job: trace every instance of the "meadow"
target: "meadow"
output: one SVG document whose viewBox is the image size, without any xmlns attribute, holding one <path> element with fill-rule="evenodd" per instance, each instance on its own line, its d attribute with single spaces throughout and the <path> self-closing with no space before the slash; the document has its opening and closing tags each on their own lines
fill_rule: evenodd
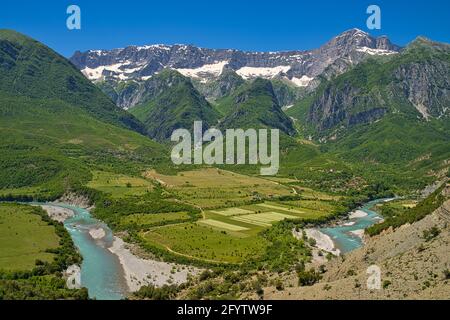
<svg viewBox="0 0 450 320">
<path fill-rule="evenodd" d="M 331 201 L 309 200 L 299 200 L 295 201 L 269 201 L 236 207 L 208 210 L 203 211 L 202 217 L 194 223 L 182 223 L 152 228 L 139 234 L 140 238 L 146 243 L 156 247 L 168 250 L 172 254 L 200 261 L 230 264 L 243 263 L 251 259 L 258 259 L 266 252 L 271 244 L 262 234 L 276 223 L 284 221 L 296 221 L 316 219 L 329 216 L 341 210 L 340 206 Z"/>
<path fill-rule="evenodd" d="M 94 171 L 88 186 L 101 192 L 104 196 L 103 201 L 98 201 L 93 213 L 98 218 L 103 220 L 116 230 L 132 232 L 130 238 L 142 244 L 144 248 L 164 257 L 176 260 L 228 265 L 240 264 L 251 260 L 255 261 L 266 255 L 276 238 L 269 240 L 263 234 L 273 226 L 284 221 L 295 221 L 321 219 L 343 211 L 343 206 L 339 204 L 340 197 L 326 193 L 299 187 L 299 181 L 294 179 L 266 179 L 261 177 L 249 176 L 215 168 L 200 168 L 195 170 L 181 171 L 171 175 L 151 170 L 145 171 L 141 177 L 114 173 L 107 171 Z"/>
<path fill-rule="evenodd" d="M 29 207 L 4 204 L 0 204 L 0 269 L 11 271 L 24 270 L 31 270 L 35 265 L 36 260 L 40 260 L 46 262 L 51 262 L 55 255 L 46 251 L 49 249 L 56 249 L 59 245 L 59 238 L 55 232 L 55 228 L 43 221 L 39 215 L 33 214 L 33 209 Z"/>
<path fill-rule="evenodd" d="M 289 195 L 293 194 L 292 189 L 276 182 L 257 177 L 248 176 L 232 172 L 214 168 L 208 168 L 204 169 L 180 172 L 176 175 L 163 175 L 153 170 L 145 173 L 145 177 L 152 179 L 160 183 L 178 198 L 183 201 L 193 204 L 204 209 L 208 209 L 238 206 L 263 197 L 267 197 Z"/>
<path fill-rule="evenodd" d="M 170 225 L 162 227 L 158 227 L 141 234 L 141 237 L 152 244 L 170 251 L 170 252 L 187 258 L 201 260 L 206 262 L 219 263 L 241 263 L 250 258 L 257 258 L 263 254 L 265 247 L 269 244 L 262 238 L 257 236 L 256 234 L 252 235 L 241 233 L 234 231 L 218 231 L 217 229 L 202 225 L 201 223 L 184 223 L 182 224 Z"/>
<path fill-rule="evenodd" d="M 153 190 L 153 184 L 149 181 L 139 177 L 134 177 L 110 172 L 100 171 L 94 171 L 92 174 L 92 180 L 86 185 L 89 187 L 111 195 L 113 198 L 117 198 L 134 195 L 140 195 L 144 194 Z"/>
<path fill-rule="evenodd" d="M 143 214 L 134 214 L 122 217 L 120 221 L 121 227 L 125 229 L 131 227 L 136 226 L 140 228 L 145 228 L 167 224 L 188 221 L 192 219 L 190 214 L 186 212 L 171 212 L 169 213 L 165 213 Z"/>
</svg>

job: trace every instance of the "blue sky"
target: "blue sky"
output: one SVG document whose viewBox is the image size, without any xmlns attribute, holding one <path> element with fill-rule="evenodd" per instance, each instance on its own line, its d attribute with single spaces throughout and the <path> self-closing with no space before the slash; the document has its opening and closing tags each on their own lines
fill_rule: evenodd
<svg viewBox="0 0 450 320">
<path fill-rule="evenodd" d="M 130 45 L 138 45 L 158 43 L 171 44 L 177 43 L 190 44 L 211 48 L 232 48 L 259 51 L 271 51 L 316 48 L 337 34 L 354 27 L 367 31 L 366 22 L 367 17 L 366 8 L 371 4 L 380 5 L 382 12 L 382 30 L 370 33 L 374 35 L 388 35 L 396 44 L 405 45 L 419 35 L 424 35 L 436 41 L 450 42 L 450 0 L 409 1 L 403 0 L 376 1 L 356 0 L 325 1 L 279 0 L 228 0 L 224 1 L 132 0 L 125 1 L 81 0 L 30 1 L 26 0 L 2 2 L 0 14 L 0 28 L 13 29 L 33 37 L 66 56 L 71 56 L 75 50 L 108 49 Z M 69 4 L 78 4 L 82 11 L 82 30 L 70 31 L 66 28 L 66 10 Z"/>
</svg>

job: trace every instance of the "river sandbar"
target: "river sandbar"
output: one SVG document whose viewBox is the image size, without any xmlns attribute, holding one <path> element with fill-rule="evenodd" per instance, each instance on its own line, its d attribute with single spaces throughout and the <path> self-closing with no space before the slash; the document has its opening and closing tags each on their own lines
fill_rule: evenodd
<svg viewBox="0 0 450 320">
<path fill-rule="evenodd" d="M 49 205 L 41 205 L 42 209 L 46 211 L 48 215 L 51 219 L 59 222 L 62 223 L 66 220 L 73 217 L 75 214 L 73 210 L 61 207 Z"/>
<path fill-rule="evenodd" d="M 368 215 L 365 211 L 361 210 L 357 210 L 355 211 L 350 213 L 349 218 L 350 219 L 360 218 L 365 217 Z"/>
<path fill-rule="evenodd" d="M 199 273 L 199 269 L 189 266 L 178 265 L 176 264 L 141 258 L 133 254 L 126 243 L 120 238 L 114 237 L 113 245 L 108 249 L 113 253 L 117 255 L 124 269 L 126 281 L 130 291 L 133 292 L 138 291 L 142 286 L 149 285 L 160 287 L 166 284 L 179 284 L 187 282 L 189 275 L 195 275 Z"/>
<path fill-rule="evenodd" d="M 106 235 L 106 233 L 104 229 L 102 228 L 97 228 L 93 229 L 90 229 L 89 232 L 90 235 L 93 239 L 98 240 L 99 240 L 105 237 Z"/>
</svg>

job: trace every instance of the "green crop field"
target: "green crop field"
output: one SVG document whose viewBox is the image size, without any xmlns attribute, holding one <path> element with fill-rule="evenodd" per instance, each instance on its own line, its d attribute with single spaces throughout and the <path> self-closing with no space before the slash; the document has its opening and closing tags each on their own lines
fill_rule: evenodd
<svg viewBox="0 0 450 320">
<path fill-rule="evenodd" d="M 284 211 L 288 211 L 294 213 L 301 214 L 299 215 L 304 214 L 304 211 L 297 210 L 292 208 L 289 208 L 277 205 L 273 205 L 265 203 L 263 204 L 259 204 L 257 205 L 266 208 Z"/>
<path fill-rule="evenodd" d="M 260 236 L 261 232 L 268 229 L 275 223 L 287 219 L 292 220 L 318 218 L 333 214 L 341 208 L 331 200 L 297 200 L 295 201 L 282 201 L 276 202 L 272 201 L 263 203 L 229 208 L 203 211 L 203 218 L 194 223 L 180 223 L 153 228 L 146 232 L 140 233 L 142 239 L 147 243 L 185 257 L 209 262 L 240 263 L 244 261 L 250 256 L 254 257 L 262 254 L 267 245 L 267 241 Z M 145 225 L 144 221 L 134 221 Z M 132 216 L 123 219 L 130 220 Z"/>
<path fill-rule="evenodd" d="M 28 270 L 34 268 L 36 259 L 49 262 L 53 260 L 54 254 L 44 252 L 48 249 L 58 248 L 59 243 L 59 239 L 55 232 L 54 227 L 42 221 L 40 216 L 32 213 L 32 208 L 23 206 L 4 204 L 0 204 L 0 269 L 9 270 Z"/>
<path fill-rule="evenodd" d="M 172 223 L 180 221 L 187 221 L 191 219 L 191 217 L 188 213 L 184 212 L 174 212 L 172 213 L 167 213 L 145 214 L 134 214 L 127 216 L 123 217 L 120 221 L 120 226 L 125 227 L 132 225 L 137 225 L 142 228 L 160 225 L 163 224 Z"/>
<path fill-rule="evenodd" d="M 237 208 L 228 208 L 226 209 L 218 211 L 216 210 L 211 210 L 211 212 L 221 215 L 226 216 L 231 216 L 248 214 L 253 213 L 253 211 Z"/>
<path fill-rule="evenodd" d="M 252 257 L 257 257 L 261 255 L 268 244 L 266 240 L 258 236 L 239 236 L 232 233 L 225 232 L 221 232 L 213 228 L 192 223 L 185 223 L 183 224 L 171 225 L 152 229 L 151 231 L 141 234 L 142 238 L 150 243 L 159 247 L 167 249 L 173 253 L 181 255 L 190 258 L 203 260 L 211 262 L 230 263 L 241 263 Z"/>
<path fill-rule="evenodd" d="M 265 225 L 269 226 L 274 222 L 281 221 L 285 219 L 296 219 L 296 217 L 279 213 L 273 212 L 267 212 L 265 213 L 253 214 L 242 216 L 234 217 L 231 219 L 235 220 L 252 224 L 259 225 Z"/>
<path fill-rule="evenodd" d="M 250 229 L 244 227 L 232 224 L 227 223 L 212 219 L 207 219 L 199 221 L 199 223 L 205 225 L 231 231 L 245 231 Z"/>
<path fill-rule="evenodd" d="M 153 190 L 153 184 L 143 178 L 127 176 L 127 175 L 113 173 L 100 171 L 93 171 L 93 179 L 88 183 L 88 187 L 110 194 L 115 198 L 127 196 L 132 195 L 141 195 L 152 190 Z"/>
<path fill-rule="evenodd" d="M 276 182 L 261 178 L 248 176 L 214 168 L 203 169 L 183 172 L 179 173 L 175 176 L 162 175 L 154 171 L 148 171 L 145 176 L 161 183 L 178 197 L 183 200 L 201 207 L 207 209 L 219 208 L 225 206 L 239 206 L 251 200 L 258 194 L 266 196 L 276 196 L 289 195 L 293 193 L 292 189 Z"/>
</svg>

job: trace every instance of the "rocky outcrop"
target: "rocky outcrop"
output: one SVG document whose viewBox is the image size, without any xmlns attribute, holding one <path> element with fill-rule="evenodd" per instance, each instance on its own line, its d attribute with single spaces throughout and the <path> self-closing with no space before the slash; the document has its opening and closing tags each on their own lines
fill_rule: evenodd
<svg viewBox="0 0 450 320">
<path fill-rule="evenodd" d="M 379 119 L 388 111 L 387 106 L 380 95 L 375 94 L 367 95 L 362 95 L 360 89 L 350 85 L 346 85 L 342 88 L 332 87 L 327 87 L 322 94 L 313 103 L 310 109 L 308 122 L 316 124 L 319 131 L 330 129 L 338 125 L 352 126 L 358 124 L 369 123 Z"/>
<path fill-rule="evenodd" d="M 233 69 L 225 68 L 217 80 L 210 81 L 205 83 L 198 81 L 194 82 L 195 87 L 209 100 L 216 100 L 229 95 L 233 94 L 241 85 L 245 83 L 245 80 L 237 74 Z"/>
<path fill-rule="evenodd" d="M 423 63 L 418 62 L 400 66 L 394 72 L 395 79 L 399 82 L 396 86 L 405 95 L 408 100 L 420 113 L 426 119 L 433 117 L 441 117 L 448 113 L 450 106 L 450 79 L 449 74 L 450 66 L 448 62 L 435 60 L 433 61 L 426 61 Z"/>
<path fill-rule="evenodd" d="M 61 198 L 56 201 L 56 205 L 58 203 L 62 203 L 71 205 L 83 208 L 89 208 L 92 204 L 91 200 L 85 196 L 69 192 L 64 194 Z"/>
</svg>

